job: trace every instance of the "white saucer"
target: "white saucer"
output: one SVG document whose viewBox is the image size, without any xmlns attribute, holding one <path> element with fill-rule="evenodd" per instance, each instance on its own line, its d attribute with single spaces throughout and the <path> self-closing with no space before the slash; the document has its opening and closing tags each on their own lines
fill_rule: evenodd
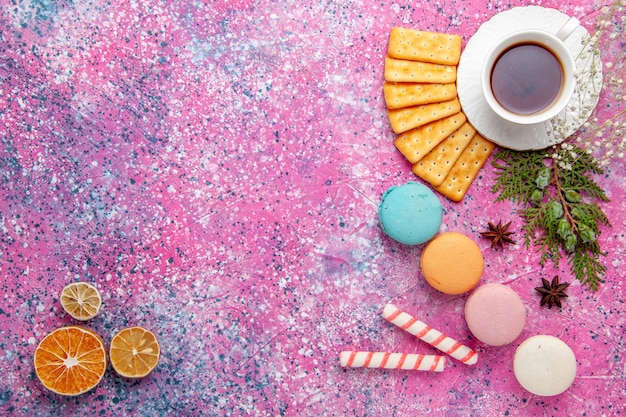
<svg viewBox="0 0 626 417">
<path fill-rule="evenodd" d="M 498 39 L 510 33 L 523 29 L 536 28 L 554 32 L 570 18 L 557 10 L 536 6 L 515 8 L 495 15 L 492 19 L 484 23 L 470 39 L 461 55 L 457 77 L 457 89 L 462 108 L 470 123 L 485 137 L 499 145 L 516 150 L 542 149 L 561 142 L 574 133 L 589 117 L 597 104 L 602 84 L 602 65 L 598 50 L 586 42 L 591 37 L 584 27 L 580 27 L 565 41 L 576 59 L 577 73 L 577 83 L 576 90 L 566 109 L 549 121 L 531 125 L 517 125 L 500 118 L 488 105 L 483 96 L 480 83 L 480 73 L 484 57 Z"/>
</svg>

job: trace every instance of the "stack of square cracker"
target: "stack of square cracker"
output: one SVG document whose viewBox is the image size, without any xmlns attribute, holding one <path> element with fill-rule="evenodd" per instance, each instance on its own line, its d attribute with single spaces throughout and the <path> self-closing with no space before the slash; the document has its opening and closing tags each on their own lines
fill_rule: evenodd
<svg viewBox="0 0 626 417">
<path fill-rule="evenodd" d="M 385 59 L 385 72 L 384 92 L 388 116 L 393 130 L 398 135 L 394 143 L 396 147 L 413 165 L 412 170 L 415 174 L 431 184 L 433 188 L 453 201 L 460 202 L 494 148 L 494 144 L 483 137 L 471 126 L 461 108 L 456 89 L 456 73 L 461 51 L 461 36 L 394 27 L 390 34 L 388 53 Z"/>
</svg>

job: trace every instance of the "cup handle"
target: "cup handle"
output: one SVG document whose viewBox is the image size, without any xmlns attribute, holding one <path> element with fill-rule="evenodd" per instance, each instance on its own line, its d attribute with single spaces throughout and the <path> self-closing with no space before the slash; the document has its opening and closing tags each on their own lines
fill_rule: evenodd
<svg viewBox="0 0 626 417">
<path fill-rule="evenodd" d="M 562 26 L 556 34 L 557 37 L 563 41 L 569 37 L 580 25 L 580 23 L 578 19 L 574 17 L 570 17 L 566 23 Z"/>
</svg>

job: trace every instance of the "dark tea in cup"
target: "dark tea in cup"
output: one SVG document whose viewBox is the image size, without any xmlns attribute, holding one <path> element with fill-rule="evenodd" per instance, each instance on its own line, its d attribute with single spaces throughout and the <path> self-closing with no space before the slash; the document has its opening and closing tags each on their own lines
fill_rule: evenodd
<svg viewBox="0 0 626 417">
<path fill-rule="evenodd" d="M 550 106 L 559 95 L 563 85 L 563 68 L 558 58 L 549 49 L 534 43 L 521 43 L 512 46 L 500 54 L 492 68 L 491 77 L 491 88 L 495 98 L 501 106 L 511 112 L 524 115 L 536 113 Z"/>
<path fill-rule="evenodd" d="M 573 96 L 576 85 L 576 64 L 571 50 L 564 41 L 580 25 L 575 18 L 571 18 L 556 34 L 539 29 L 526 29 L 510 33 L 497 41 L 485 56 L 481 70 L 481 88 L 487 105 L 499 116 L 503 119 L 516 124 L 536 124 L 548 121 L 564 110 Z"/>
</svg>

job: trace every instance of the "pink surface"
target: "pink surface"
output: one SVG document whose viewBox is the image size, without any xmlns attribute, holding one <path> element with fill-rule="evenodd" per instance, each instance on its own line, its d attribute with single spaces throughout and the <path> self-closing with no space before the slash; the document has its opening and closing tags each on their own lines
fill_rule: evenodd
<svg viewBox="0 0 626 417">
<path fill-rule="evenodd" d="M 602 205 L 614 228 L 603 228 L 599 243 L 608 252 L 606 282 L 596 294 L 581 287 L 565 270 L 539 267 L 539 255 L 519 244 L 494 251 L 480 235 L 488 221 L 513 220 L 512 231 L 522 227 L 512 203 L 492 203 L 493 170 L 488 163 L 461 204 L 444 200 L 443 231 L 458 231 L 477 239 L 485 259 L 483 282 L 502 282 L 518 292 L 529 312 L 521 340 L 538 333 L 559 336 L 574 350 L 579 364 L 577 377 L 569 391 L 550 399 L 529 394 L 517 384 L 511 365 L 516 344 L 491 348 L 471 338 L 462 315 L 465 296 L 445 296 L 428 286 L 418 272 L 421 246 L 408 247 L 384 237 L 375 210 L 385 189 L 415 179 L 403 157 L 394 149 L 382 94 L 383 62 L 390 28 L 398 26 L 461 34 L 465 41 L 491 16 L 527 1 L 454 0 L 413 2 L 337 1 L 246 1 L 184 2 L 141 0 L 128 2 L 27 0 L 0 4 L 0 121 L 2 127 L 0 157 L 0 206 L 2 299 L 0 319 L 0 415 L 115 415 L 404 416 L 583 415 L 594 416 L 623 414 L 626 389 L 624 259 L 626 220 L 623 162 L 614 162 L 600 180 L 613 202 Z M 45 391 L 35 376 L 31 359 L 38 341 L 56 327 L 73 323 L 57 300 L 64 284 L 78 280 L 93 282 L 103 293 L 103 311 L 88 324 L 108 342 L 116 330 L 133 324 L 150 328 L 158 335 L 163 353 L 156 371 L 141 381 L 127 381 L 110 370 L 96 389 L 78 398 L 64 398 Z M 389 301 L 479 352 L 479 363 L 470 367 L 450 361 L 444 373 L 339 368 L 339 354 L 343 349 L 435 354 L 436 350 L 381 319 L 381 309 Z M 534 286 L 557 273 L 572 283 L 563 310 L 540 308 Z M 554 1 L 532 2 L 576 16 L 589 28 L 605 1 Z M 601 99 L 598 118 L 606 118 L 616 110 Z"/>
</svg>

